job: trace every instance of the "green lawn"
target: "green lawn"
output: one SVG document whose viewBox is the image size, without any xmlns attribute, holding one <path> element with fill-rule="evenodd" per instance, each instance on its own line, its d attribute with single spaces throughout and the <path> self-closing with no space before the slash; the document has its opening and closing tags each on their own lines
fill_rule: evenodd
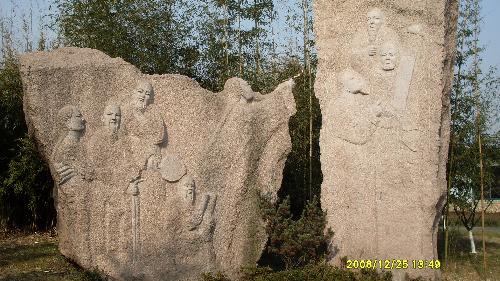
<svg viewBox="0 0 500 281">
<path fill-rule="evenodd" d="M 473 229 L 477 254 L 470 254 L 470 244 L 467 231 L 457 223 L 455 226 L 450 227 L 449 240 L 450 238 L 450 249 L 448 265 L 444 268 L 444 276 L 446 281 L 476 281 L 483 280 L 496 281 L 500 280 L 500 228 L 498 222 L 499 214 L 489 214 L 488 217 L 490 226 L 485 228 L 486 253 L 487 259 L 487 269 L 484 274 L 482 268 L 483 262 L 481 228 L 477 227 Z"/>
<path fill-rule="evenodd" d="M 57 250 L 57 239 L 46 233 L 40 234 L 29 234 L 29 235 L 18 233 L 0 233 L 0 280 L 18 281 L 67 281 L 89 281 L 100 280 L 97 274 L 79 269 L 64 258 Z"/>
<path fill-rule="evenodd" d="M 57 250 L 57 238 L 51 236 L 47 233 L 40 234 L 0 233 L 0 281 L 6 280 L 13 281 L 17 280 L 24 281 L 94 281 L 101 280 L 97 274 L 80 269 L 65 259 Z M 480 228 L 475 229 L 476 246 L 478 251 L 476 255 L 469 254 L 470 248 L 466 231 L 458 227 L 453 227 L 450 233 L 450 257 L 448 264 L 443 273 L 444 281 L 476 281 L 483 280 L 496 281 L 500 280 L 500 233 L 499 228 L 488 228 L 485 234 L 487 244 L 488 270 L 484 275 L 482 271 L 482 261 Z"/>
</svg>

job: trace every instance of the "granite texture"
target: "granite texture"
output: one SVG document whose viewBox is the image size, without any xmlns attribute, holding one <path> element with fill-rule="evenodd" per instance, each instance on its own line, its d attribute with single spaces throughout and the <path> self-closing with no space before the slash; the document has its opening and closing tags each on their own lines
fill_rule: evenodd
<svg viewBox="0 0 500 281">
<path fill-rule="evenodd" d="M 428 268 L 413 269 L 412 260 L 437 260 L 437 230 L 446 190 L 445 176 L 450 128 L 450 96 L 455 43 L 457 0 L 424 1 L 420 0 L 362 0 L 358 1 L 316 0 L 314 5 L 319 65 L 315 88 L 321 106 L 323 122 L 320 138 L 321 162 L 324 179 L 322 186 L 322 207 L 327 213 L 328 225 L 335 233 L 330 244 L 329 259 L 332 264 L 339 264 L 342 257 L 360 260 L 408 260 L 408 269 L 393 269 L 394 280 L 404 280 L 404 274 L 435 279 L 440 277 L 440 271 Z"/>
<path fill-rule="evenodd" d="M 119 58 L 111 58 L 96 49 L 62 48 L 49 52 L 29 53 L 21 57 L 21 69 L 24 92 L 24 110 L 30 134 L 34 137 L 41 153 L 48 163 L 56 183 L 54 190 L 58 219 L 59 248 L 64 255 L 87 269 L 97 268 L 117 280 L 195 280 L 204 272 L 220 270 L 235 278 L 241 266 L 256 265 L 267 240 L 257 204 L 258 193 L 264 193 L 275 199 L 281 183 L 284 164 L 291 147 L 288 125 L 289 118 L 296 112 L 291 81 L 282 83 L 271 94 L 263 95 L 253 92 L 246 82 L 238 78 L 229 79 L 221 93 L 212 93 L 202 88 L 192 79 L 179 75 L 143 75 L 133 66 Z"/>
</svg>

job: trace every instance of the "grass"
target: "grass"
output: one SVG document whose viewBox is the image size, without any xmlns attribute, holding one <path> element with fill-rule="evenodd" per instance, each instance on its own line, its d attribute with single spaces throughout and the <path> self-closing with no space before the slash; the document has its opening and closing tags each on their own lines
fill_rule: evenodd
<svg viewBox="0 0 500 281">
<path fill-rule="evenodd" d="M 72 281 L 96 281 L 103 280 L 94 272 L 86 271 L 76 266 L 63 257 L 57 250 L 57 238 L 45 233 L 40 234 L 6 233 L 0 232 L 0 281 Z M 484 280 L 495 281 L 500 280 L 500 229 L 488 227 L 485 232 L 488 265 L 487 272 L 482 273 L 482 260 L 480 227 L 474 230 L 476 245 L 478 254 L 470 254 L 470 246 L 467 233 L 463 228 L 451 227 L 449 235 L 450 241 L 450 254 L 448 262 L 443 271 L 443 277 L 445 281 L 473 281 Z M 440 245 L 444 244 L 441 238 Z"/>
<path fill-rule="evenodd" d="M 103 280 L 96 273 L 83 270 L 66 260 L 57 250 L 57 238 L 51 236 L 47 233 L 39 234 L 7 233 L 0 233 L 0 280 L 19 281 L 93 281 Z"/>
<path fill-rule="evenodd" d="M 464 228 L 457 225 L 450 227 L 449 234 L 449 241 L 450 245 L 448 263 L 444 268 L 443 273 L 444 280 L 449 281 L 471 281 L 484 280 L 495 281 L 500 280 L 500 230 L 498 227 L 500 219 L 500 214 L 493 214 L 487 218 L 490 220 L 489 227 L 485 228 L 486 255 L 487 259 L 487 270 L 483 273 L 483 260 L 482 245 L 481 228 L 476 226 L 473 230 L 477 254 L 470 254 L 470 242 L 468 237 L 468 233 Z M 442 237 L 440 235 L 440 246 L 444 245 Z M 440 247 L 441 254 L 445 251 Z"/>
</svg>

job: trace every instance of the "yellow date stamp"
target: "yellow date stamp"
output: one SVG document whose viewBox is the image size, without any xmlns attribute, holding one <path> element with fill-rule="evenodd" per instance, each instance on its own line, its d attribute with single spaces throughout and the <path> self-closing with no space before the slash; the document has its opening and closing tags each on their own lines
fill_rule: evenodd
<svg viewBox="0 0 500 281">
<path fill-rule="evenodd" d="M 439 260 L 415 260 L 395 259 L 391 259 L 379 260 L 375 259 L 371 260 L 370 259 L 364 260 L 349 260 L 349 258 L 346 262 L 346 268 L 351 269 L 383 269 L 387 270 L 404 269 L 438 269 L 442 266 Z"/>
</svg>

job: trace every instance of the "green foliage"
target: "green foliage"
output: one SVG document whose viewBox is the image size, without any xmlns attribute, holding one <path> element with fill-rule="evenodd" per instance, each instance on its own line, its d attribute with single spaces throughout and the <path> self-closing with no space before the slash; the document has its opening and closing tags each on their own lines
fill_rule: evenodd
<svg viewBox="0 0 500 281">
<path fill-rule="evenodd" d="M 191 6 L 189 2 L 184 0 L 168 1 L 132 0 L 103 0 L 97 1 L 75 0 L 56 0 L 59 11 L 55 16 L 55 21 L 60 28 L 60 32 L 67 44 L 78 47 L 86 47 L 98 49 L 113 57 L 120 57 L 136 66 L 144 72 L 150 74 L 179 73 L 195 77 L 194 69 L 198 54 L 196 43 L 190 40 L 191 24 L 191 12 L 195 7 Z"/>
<path fill-rule="evenodd" d="M 15 154 L 15 140 L 23 137 L 27 129 L 24 120 L 22 100 L 22 87 L 17 59 L 13 54 L 9 52 L 4 57 L 1 62 L 0 67 L 0 135 L 2 136 L 0 139 L 0 177 L 4 174 L 7 169 L 9 161 Z"/>
<path fill-rule="evenodd" d="M 290 210 L 290 200 L 288 197 L 276 207 L 268 200 L 262 199 L 261 204 L 262 215 L 266 223 L 266 231 L 269 236 L 269 241 L 266 250 L 268 253 L 281 260 L 285 268 L 293 268 L 320 261 L 325 255 L 328 243 L 333 234 L 330 229 L 325 232 L 326 220 L 326 214 L 320 209 L 319 202 L 316 197 L 307 203 L 300 218 L 296 220 L 293 219 Z"/>
<path fill-rule="evenodd" d="M 55 215 L 53 205 L 51 198 L 51 192 L 53 184 L 48 168 L 40 158 L 34 144 L 29 137 L 25 137 L 18 141 L 17 155 L 9 161 L 7 173 L 0 185 L 0 202 L 2 202 L 0 211 L 5 225 L 11 228 L 23 228 L 30 227 L 31 230 L 46 229 L 53 226 L 53 220 Z"/>
<path fill-rule="evenodd" d="M 229 278 L 222 273 L 220 272 L 216 272 L 218 273 L 206 273 L 202 274 L 202 280 L 205 281 L 231 281 Z"/>
<path fill-rule="evenodd" d="M 290 200 L 294 217 L 299 217 L 308 200 L 310 200 L 315 196 L 320 196 L 322 179 L 323 177 L 321 169 L 319 139 L 322 122 L 322 117 L 318 100 L 313 94 L 312 103 L 312 112 L 310 112 L 309 105 L 309 96 L 313 90 L 314 79 L 311 79 L 311 86 L 309 86 L 309 79 L 307 75 L 301 75 L 295 79 L 296 84 L 293 91 L 297 109 L 297 113 L 289 119 L 289 130 L 292 142 L 292 150 L 287 159 L 284 170 L 284 174 L 280 194 L 280 199 L 290 195 Z M 310 134 L 310 117 L 312 120 L 312 158 L 309 157 Z M 312 170 L 311 177 L 309 174 L 310 165 Z M 293 69 L 293 63 L 289 68 Z M 300 66 L 296 61 L 295 65 Z"/>
<path fill-rule="evenodd" d="M 16 56 L 10 45 L 3 45 L 2 50 L 3 56 L 0 66 L 0 121 L 0 177 L 0 225 L 9 228 L 17 228 L 44 229 L 51 226 L 54 218 L 54 209 L 50 196 L 50 192 L 53 185 L 48 169 L 40 157 L 32 141 L 26 136 L 27 130 L 24 119 L 22 104 L 22 87 L 19 70 L 19 64 Z M 2 34 L 5 39 L 6 34 Z"/>
<path fill-rule="evenodd" d="M 303 267 L 287 270 L 274 272 L 271 270 L 263 270 L 259 268 L 253 269 L 246 269 L 241 280 L 248 281 L 301 281 L 305 280 L 312 281 L 362 281 L 388 281 L 392 280 L 392 274 L 387 272 L 381 273 L 371 270 L 352 271 L 331 266 L 321 261 L 320 263 L 307 265 Z"/>
<path fill-rule="evenodd" d="M 485 194 L 494 193 L 494 165 L 500 161 L 499 153 L 500 147 L 498 128 L 493 127 L 498 111 L 495 107 L 495 98 L 500 87 L 500 78 L 496 73 L 496 69 L 492 68 L 487 72 L 483 72 L 480 66 L 482 49 L 478 42 L 480 18 L 480 6 L 478 0 L 465 0 L 460 2 L 460 15 L 457 36 L 457 54 L 455 68 L 453 91 L 451 98 L 451 114 L 452 119 L 450 151 L 448 170 L 451 187 L 449 201 L 453 206 L 464 227 L 470 230 L 474 227 L 480 217 L 476 214 L 478 210 L 481 186 L 480 159 L 482 157 L 484 186 Z M 479 136 L 481 136 L 482 156 L 479 151 Z"/>
</svg>

